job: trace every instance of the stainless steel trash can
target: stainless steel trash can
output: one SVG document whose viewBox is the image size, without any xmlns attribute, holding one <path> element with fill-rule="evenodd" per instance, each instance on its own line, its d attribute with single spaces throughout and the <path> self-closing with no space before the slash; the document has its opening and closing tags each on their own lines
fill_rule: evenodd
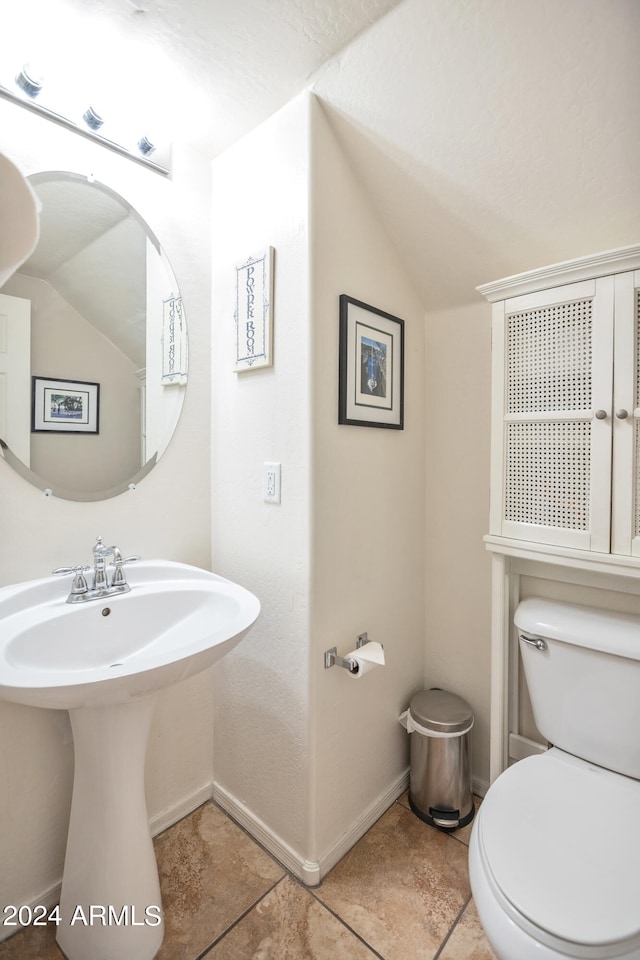
<svg viewBox="0 0 640 960">
<path fill-rule="evenodd" d="M 400 719 L 410 734 L 410 777 L 409 802 L 412 810 L 419 818 L 441 830 L 450 831 L 469 824 L 475 813 L 471 789 L 470 754 L 470 734 L 474 721 L 473 713 L 468 703 L 459 696 L 440 689 L 432 689 L 417 693 L 412 697 L 409 708 Z"/>
</svg>

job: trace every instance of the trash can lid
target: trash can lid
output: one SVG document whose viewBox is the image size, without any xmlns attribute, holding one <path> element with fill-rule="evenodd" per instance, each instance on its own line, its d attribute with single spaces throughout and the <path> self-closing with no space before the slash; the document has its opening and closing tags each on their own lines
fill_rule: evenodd
<svg viewBox="0 0 640 960">
<path fill-rule="evenodd" d="M 453 734 L 457 732 L 464 733 L 473 722 L 473 713 L 469 704 L 462 698 L 444 690 L 434 688 L 416 693 L 411 699 L 409 708 L 412 718 L 423 727 L 434 732 Z"/>
</svg>

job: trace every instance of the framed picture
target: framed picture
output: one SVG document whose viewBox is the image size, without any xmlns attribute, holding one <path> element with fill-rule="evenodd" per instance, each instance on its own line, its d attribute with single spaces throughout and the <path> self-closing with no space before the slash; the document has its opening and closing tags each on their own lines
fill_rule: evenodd
<svg viewBox="0 0 640 960">
<path fill-rule="evenodd" d="M 374 307 L 343 294 L 340 299 L 339 398 L 339 423 L 363 426 L 403 429 L 404 403 L 404 321 Z"/>
<path fill-rule="evenodd" d="M 236 306 L 234 315 L 236 329 L 235 344 L 235 372 L 272 366 L 274 247 L 267 248 L 236 265 Z"/>
<path fill-rule="evenodd" d="M 82 433 L 99 434 L 99 403 L 100 385 L 97 383 L 38 377 L 34 376 L 32 380 L 32 432 Z"/>
</svg>

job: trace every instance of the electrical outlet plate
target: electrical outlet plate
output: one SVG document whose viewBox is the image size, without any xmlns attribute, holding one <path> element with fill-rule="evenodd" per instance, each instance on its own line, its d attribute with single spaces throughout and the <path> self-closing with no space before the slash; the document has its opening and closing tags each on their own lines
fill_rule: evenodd
<svg viewBox="0 0 640 960">
<path fill-rule="evenodd" d="M 265 502 L 272 503 L 281 503 L 281 463 L 265 462 L 263 465 L 263 498 Z"/>
</svg>

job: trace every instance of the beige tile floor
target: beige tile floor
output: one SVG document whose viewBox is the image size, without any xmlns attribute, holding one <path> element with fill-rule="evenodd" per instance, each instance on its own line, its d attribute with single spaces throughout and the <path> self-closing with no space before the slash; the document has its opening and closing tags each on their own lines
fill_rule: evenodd
<svg viewBox="0 0 640 960">
<path fill-rule="evenodd" d="M 206 803 L 155 840 L 166 926 L 165 940 L 156 960 L 408 960 L 496 960 L 483 934 L 471 897 L 466 866 L 470 826 L 447 836 L 423 823 L 410 811 L 406 795 L 393 804 L 315 889 L 305 888 L 212 802 Z M 52 928 L 27 928 L 0 945 L 0 960 L 63 960 Z"/>
</svg>

